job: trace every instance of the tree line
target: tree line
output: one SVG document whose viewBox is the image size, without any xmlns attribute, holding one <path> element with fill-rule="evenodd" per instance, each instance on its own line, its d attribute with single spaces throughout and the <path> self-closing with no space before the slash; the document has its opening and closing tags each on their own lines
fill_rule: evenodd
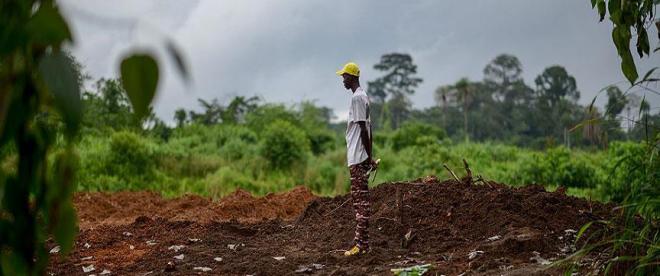
<svg viewBox="0 0 660 276">
<path fill-rule="evenodd" d="M 382 76 L 367 82 L 367 92 L 371 99 L 371 115 L 374 127 L 378 132 L 389 133 L 398 129 L 404 124 L 413 122 L 427 124 L 444 130 L 447 136 L 455 140 L 476 141 L 497 141 L 526 147 L 545 148 L 557 145 L 589 147 L 603 147 L 613 140 L 641 140 L 647 135 L 653 136 L 660 124 L 660 112 L 653 114 L 647 101 L 637 95 L 625 92 L 615 85 L 603 88 L 608 101 L 603 110 L 591 105 L 581 105 L 578 101 L 581 96 L 576 79 L 563 66 L 553 65 L 546 68 L 534 79 L 533 85 L 529 85 L 522 77 L 523 67 L 518 58 L 509 54 L 498 55 L 484 67 L 481 81 L 462 78 L 451 84 L 439 85 L 434 92 L 435 106 L 423 109 L 415 109 L 409 98 L 423 81 L 417 74 L 417 67 L 409 54 L 401 53 L 384 54 L 378 63 L 373 66 Z M 150 108 L 146 116 L 139 120 L 132 116 L 130 103 L 118 79 L 101 79 L 95 82 L 93 90 L 83 93 L 83 101 L 86 107 L 83 125 L 95 129 L 121 129 L 126 128 L 141 129 L 167 140 L 173 129 L 189 124 L 213 125 L 218 124 L 243 124 L 247 114 L 259 111 L 261 116 L 277 116 L 257 107 L 267 104 L 258 97 L 236 96 L 225 104 L 215 99 L 198 99 L 200 111 L 178 108 L 173 115 L 175 125 L 171 126 L 160 120 Z M 326 126 L 341 132 L 344 123 L 331 123 L 334 116 L 332 109 L 307 102 L 305 108 L 313 108 Z M 646 126 L 639 122 L 649 122 Z"/>
</svg>

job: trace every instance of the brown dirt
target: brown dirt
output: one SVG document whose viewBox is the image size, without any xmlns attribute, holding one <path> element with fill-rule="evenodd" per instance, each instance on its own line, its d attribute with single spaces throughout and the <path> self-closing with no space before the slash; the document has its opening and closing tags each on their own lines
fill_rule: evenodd
<svg viewBox="0 0 660 276">
<path fill-rule="evenodd" d="M 158 193 L 147 191 L 106 193 L 102 192 L 84 193 L 77 193 L 74 198 L 74 204 L 78 213 L 80 229 L 85 229 L 97 227 L 101 225 L 114 225 L 131 224 L 138 216 L 146 216 L 152 218 L 161 218 L 171 221 L 189 221 L 203 223 L 226 221 L 233 219 L 247 223 L 270 219 L 280 218 L 286 220 L 294 219 L 306 206 L 308 202 L 316 198 L 309 190 L 302 186 L 297 187 L 286 193 L 270 194 L 263 197 L 253 197 L 249 192 L 239 189 L 227 196 L 217 201 L 195 195 L 186 195 L 182 197 L 171 199 L 164 199 Z"/>
<path fill-rule="evenodd" d="M 515 189 L 493 182 L 480 185 L 467 185 L 454 181 L 438 182 L 434 177 L 407 182 L 381 184 L 372 190 L 372 217 L 370 226 L 372 250 L 368 255 L 350 258 L 342 257 L 342 250 L 350 246 L 354 228 L 354 216 L 348 195 L 314 199 L 304 208 L 294 208 L 283 203 L 293 199 L 293 205 L 314 198 L 307 190 L 300 188 L 288 193 L 258 198 L 239 192 L 216 203 L 197 197 L 164 200 L 144 193 L 102 194 L 96 205 L 94 199 L 81 205 L 81 195 L 76 198 L 77 207 L 90 206 L 90 210 L 79 210 L 81 218 L 86 218 L 73 251 L 66 260 L 52 259 L 48 270 L 55 275 L 89 275 L 82 272 L 82 266 L 93 264 L 97 275 L 107 268 L 114 275 L 141 275 L 145 273 L 183 275 L 203 273 L 193 267 L 209 267 L 208 275 L 279 275 L 298 274 L 295 270 L 304 270 L 308 273 L 327 275 L 391 274 L 390 269 L 428 263 L 434 266 L 433 272 L 448 275 L 466 274 L 471 275 L 558 275 L 560 270 L 541 265 L 542 259 L 555 260 L 570 252 L 575 231 L 588 221 L 609 218 L 612 207 L 568 196 L 560 192 L 548 192 L 538 185 Z M 185 245 L 178 253 L 169 247 L 174 245 Z M 118 206 L 131 206 L 123 216 Z M 406 240 L 403 235 L 410 232 L 412 239 Z M 483 251 L 470 259 L 469 253 Z M 175 258 L 179 254 L 184 254 L 182 261 Z M 301 211 L 297 217 L 291 210 Z M 488 240 L 496 235 L 501 238 Z M 168 268 L 168 261 L 175 265 Z M 282 256 L 283 260 L 273 259 Z"/>
</svg>

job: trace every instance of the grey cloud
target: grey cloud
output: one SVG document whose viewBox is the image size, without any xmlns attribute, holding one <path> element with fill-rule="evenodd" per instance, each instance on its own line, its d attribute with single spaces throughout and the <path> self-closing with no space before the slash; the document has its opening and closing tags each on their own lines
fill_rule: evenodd
<svg viewBox="0 0 660 276">
<path fill-rule="evenodd" d="M 611 26 L 606 22 L 600 23 L 588 0 L 536 1 L 521 0 L 497 1 L 280 1 L 181 1 L 141 1 L 140 5 L 134 6 L 134 1 L 122 1 L 97 8 L 98 2 L 64 1 L 81 9 L 109 17 L 134 18 L 142 16 L 137 22 L 146 22 L 177 42 L 185 53 L 193 74 L 194 84 L 190 88 L 182 84 L 163 52 L 158 36 L 151 36 L 148 27 L 114 28 L 92 23 L 71 12 L 79 42 L 74 50 L 95 77 L 109 76 L 115 73 L 117 56 L 137 43 L 154 47 L 166 66 L 156 109 L 161 119 L 170 120 L 177 107 L 196 108 L 196 98 L 217 98 L 226 100 L 235 95 L 260 95 L 268 101 L 291 103 L 315 99 L 317 103 L 331 107 L 341 114 L 345 108 L 347 97 L 335 72 L 345 61 L 355 61 L 362 66 L 364 84 L 379 75 L 371 68 L 383 54 L 397 51 L 410 53 L 418 65 L 419 75 L 425 80 L 412 98 L 416 107 L 427 107 L 433 103 L 433 91 L 437 86 L 451 83 L 464 76 L 477 80 L 482 78 L 482 68 L 499 53 L 510 53 L 518 56 L 523 64 L 525 80 L 531 85 L 535 76 L 548 66 L 558 64 L 565 66 L 577 79 L 583 102 L 589 102 L 600 88 L 624 80 L 610 36 Z M 640 63 L 642 72 L 659 63 L 660 58 L 656 55 Z M 660 97 L 648 94 L 654 107 L 660 103 Z M 653 45 L 658 44 L 655 31 L 651 36 Z"/>
</svg>

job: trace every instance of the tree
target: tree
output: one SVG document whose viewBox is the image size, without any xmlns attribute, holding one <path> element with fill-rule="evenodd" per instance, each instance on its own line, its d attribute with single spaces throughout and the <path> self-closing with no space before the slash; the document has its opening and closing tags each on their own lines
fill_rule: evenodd
<svg viewBox="0 0 660 276">
<path fill-rule="evenodd" d="M 489 136 L 503 138 L 518 134 L 529 130 L 528 124 L 531 117 L 529 105 L 532 99 L 533 91 L 530 87 L 526 85 L 522 77 L 522 66 L 517 57 L 507 54 L 501 54 L 492 60 L 484 69 L 484 78 L 483 85 L 484 93 L 492 95 L 493 103 L 485 103 L 485 108 L 489 113 L 489 117 L 481 116 L 480 121 L 482 127 L 478 130 L 485 134 L 488 130 Z M 472 133 L 478 137 L 477 133 Z"/>
<path fill-rule="evenodd" d="M 635 122 L 635 118 L 633 114 L 631 114 L 631 111 L 640 107 L 641 99 L 641 97 L 635 94 L 627 94 L 626 96 L 626 100 L 627 104 L 625 105 L 626 115 L 625 121 L 627 122 L 627 131 L 629 131 L 634 127 L 633 122 Z"/>
<path fill-rule="evenodd" d="M 192 111 L 189 112 L 189 116 L 191 121 L 202 124 L 207 125 L 211 125 L 219 123 L 222 115 L 225 109 L 218 101 L 215 97 L 211 102 L 202 99 L 198 99 L 199 103 L 203 109 L 203 112 L 199 113 Z"/>
<path fill-rule="evenodd" d="M 259 98 L 255 96 L 248 98 L 243 97 L 245 96 L 238 96 L 233 98 L 229 105 L 223 111 L 221 116 L 223 123 L 235 124 L 243 122 L 245 114 L 254 110 L 258 105 Z"/>
<path fill-rule="evenodd" d="M 474 89 L 470 82 L 467 78 L 462 78 L 453 85 L 455 98 L 458 103 L 459 101 L 462 105 L 462 109 L 464 117 L 464 128 L 465 142 L 469 141 L 468 116 L 468 112 L 469 106 L 474 96 L 473 93 Z"/>
<path fill-rule="evenodd" d="M 415 76 L 418 67 L 414 64 L 411 56 L 407 54 L 395 53 L 382 55 L 380 62 L 374 65 L 374 69 L 384 72 L 385 75 L 375 80 L 368 83 L 368 88 L 367 93 L 375 99 L 373 106 L 378 107 L 371 110 L 380 112 L 379 121 L 391 120 L 391 126 L 396 130 L 407 114 L 411 106 L 407 96 L 414 94 L 414 90 L 423 80 Z M 391 113 L 392 118 L 383 118 L 383 114 L 386 109 Z"/>
<path fill-rule="evenodd" d="M 628 99 L 624 95 L 622 91 L 616 86 L 609 86 L 606 91 L 608 97 L 608 101 L 605 106 L 606 110 L 606 116 L 612 120 L 614 120 L 623 110 L 628 103 Z"/>
<path fill-rule="evenodd" d="M 512 102 L 517 98 L 519 90 L 515 89 L 517 84 L 522 83 L 522 67 L 520 62 L 517 57 L 506 54 L 501 54 L 491 61 L 484 69 L 484 84 L 493 91 L 494 98 L 500 102 Z"/>
<path fill-rule="evenodd" d="M 183 127 L 186 122 L 187 118 L 187 114 L 185 110 L 182 108 L 180 108 L 175 111 L 174 118 L 176 122 L 177 126 L 177 128 L 179 128 Z"/>
<path fill-rule="evenodd" d="M 84 114 L 83 119 L 83 125 L 88 128 L 99 129 L 103 130 L 107 128 L 115 130 L 130 128 L 136 129 L 141 127 L 141 120 L 137 120 L 133 115 L 131 105 L 127 96 L 126 92 L 122 86 L 121 81 L 117 79 L 107 79 L 101 78 L 96 82 L 94 86 L 96 90 L 83 93 Z"/>
<path fill-rule="evenodd" d="M 618 118 L 621 113 L 624 109 L 628 102 L 628 100 L 620 89 L 616 86 L 611 86 L 606 89 L 606 93 L 608 97 L 608 101 L 605 106 L 604 119 L 602 123 L 608 140 L 616 140 L 623 139 L 625 135 L 621 128 L 621 123 Z M 586 128 L 589 127 L 594 124 L 587 124 Z"/>
<path fill-rule="evenodd" d="M 576 103 L 580 96 L 579 90 L 578 92 L 575 77 L 568 74 L 564 67 L 557 65 L 546 68 L 535 80 L 537 88 L 537 99 L 547 105 L 548 107 L 553 108 L 557 106 L 561 100 L 566 99 Z"/>
<path fill-rule="evenodd" d="M 448 103 L 450 102 L 450 98 L 452 91 L 452 86 L 448 85 L 438 87 L 435 91 L 434 98 L 437 106 L 439 106 L 442 108 L 443 114 L 446 114 L 447 112 Z M 445 128 L 447 127 L 446 116 L 442 116 L 442 127 Z"/>
</svg>

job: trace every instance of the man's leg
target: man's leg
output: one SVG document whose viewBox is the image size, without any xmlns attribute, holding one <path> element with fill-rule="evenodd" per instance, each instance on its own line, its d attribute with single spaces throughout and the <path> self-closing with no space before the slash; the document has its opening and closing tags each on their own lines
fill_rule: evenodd
<svg viewBox="0 0 660 276">
<path fill-rule="evenodd" d="M 368 223 L 370 212 L 370 202 L 368 186 L 368 175 L 366 175 L 369 168 L 369 165 L 365 163 L 354 165 L 350 167 L 351 183 L 351 194 L 353 202 L 353 206 L 356 214 L 356 222 L 357 222 L 355 234 L 355 244 L 362 250 L 369 250 L 368 238 L 368 229 L 369 223 Z"/>
</svg>

